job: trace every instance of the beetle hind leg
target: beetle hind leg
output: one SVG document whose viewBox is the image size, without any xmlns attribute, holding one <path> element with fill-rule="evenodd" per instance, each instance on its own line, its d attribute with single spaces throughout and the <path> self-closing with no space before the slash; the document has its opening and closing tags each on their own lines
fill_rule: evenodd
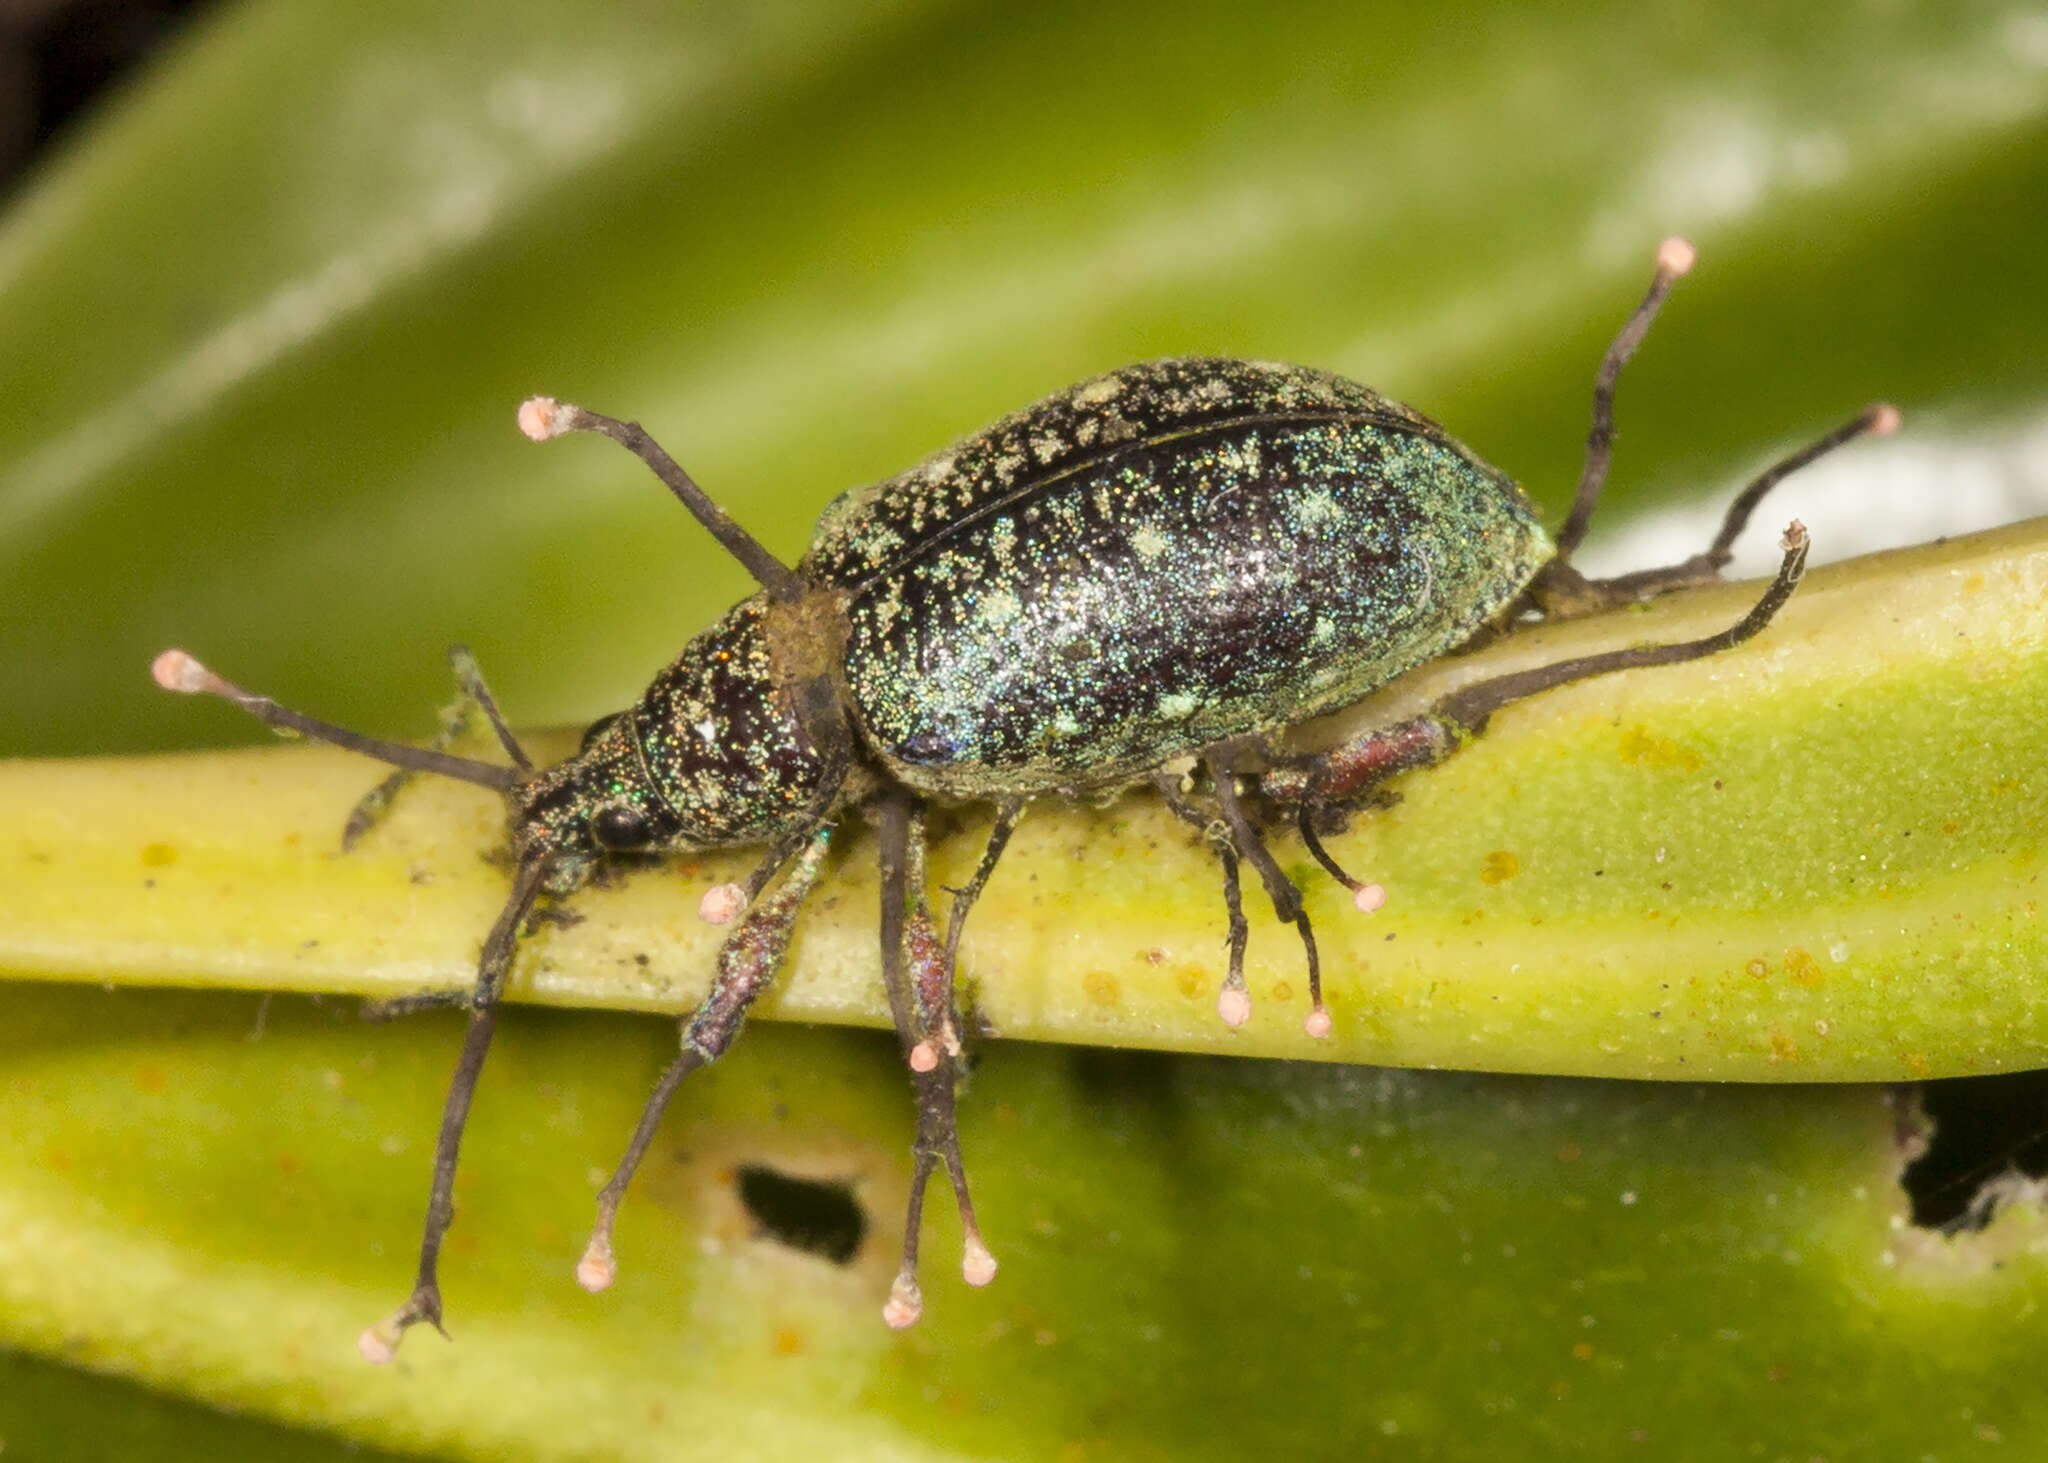
<svg viewBox="0 0 2048 1463">
<path fill-rule="evenodd" d="M 1611 463 L 1614 395 L 1620 374 L 1636 352 L 1676 280 L 1691 269 L 1696 253 L 1688 241 L 1672 237 L 1659 246 L 1655 273 L 1647 293 L 1613 340 L 1598 370 L 1585 460 L 1572 507 L 1556 538 L 1556 554 L 1529 586 L 1529 597 L 1548 618 L 1569 618 L 1623 606 L 1678 589 L 1715 583 L 1732 557 L 1733 544 L 1764 497 L 1783 478 L 1862 435 L 1887 436 L 1899 426 L 1899 411 L 1885 403 L 1876 404 L 1817 440 L 1775 462 L 1749 482 L 1733 500 L 1710 547 L 1678 563 L 1599 580 L 1587 580 L 1569 562 L 1587 532 Z"/>
<path fill-rule="evenodd" d="M 575 1270 L 579 1283 L 592 1294 L 608 1288 L 617 1276 L 612 1232 L 619 1203 L 655 1136 L 668 1103 L 685 1077 L 720 1057 L 738 1033 L 748 1009 L 773 980 L 786 953 L 800 907 L 816 883 L 833 834 L 830 826 L 816 826 L 806 833 L 802 848 L 779 889 L 752 909 L 720 948 L 718 972 L 710 991 L 682 1027 L 681 1050 L 658 1080 L 620 1163 L 599 1196 L 593 1233 Z"/>
</svg>

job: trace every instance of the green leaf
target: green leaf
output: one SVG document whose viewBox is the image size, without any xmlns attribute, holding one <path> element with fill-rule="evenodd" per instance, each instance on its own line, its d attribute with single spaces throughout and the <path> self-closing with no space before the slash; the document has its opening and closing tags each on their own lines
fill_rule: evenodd
<svg viewBox="0 0 2048 1463">
<path fill-rule="evenodd" d="M 6 1317 L 14 1341 L 102 1370 L 393 1447 L 459 1457 L 1355 1457 L 1361 1447 L 1460 1458 L 1565 1456 L 1637 1437 L 1668 1456 L 1704 1435 L 1734 1454 L 1893 1457 L 1959 1451 L 1987 1428 L 2019 1441 L 2046 1425 L 2025 1315 L 2044 1300 L 2038 1213 L 2014 1208 L 1982 1235 L 1948 1242 L 1902 1224 L 1900 1119 L 1875 1088 L 1775 1089 L 1412 1075 L 1000 1044 L 981 1064 L 963 1116 L 977 1200 L 1004 1271 L 982 1292 L 951 1276 L 958 1230 L 934 1204 L 924 1325 L 899 1338 L 877 1318 L 899 1235 L 910 1113 L 893 1040 L 765 1026 L 690 1086 L 621 1220 L 619 1285 L 592 1299 L 569 1278 L 593 1193 L 672 1037 L 648 1023 L 586 1013 L 512 1013 L 473 1121 L 445 1272 L 452 1342 L 417 1333 L 389 1372 L 360 1364 L 351 1337 L 399 1299 L 456 1020 L 436 1017 L 369 1029 L 346 1013 L 280 997 L 261 1026 L 255 999 L 40 988 L 11 1001 L 9 1121 L 0 1151 Z M 739 1201 L 740 1164 L 846 1185 L 870 1228 L 844 1266 L 777 1242 Z"/>
</svg>

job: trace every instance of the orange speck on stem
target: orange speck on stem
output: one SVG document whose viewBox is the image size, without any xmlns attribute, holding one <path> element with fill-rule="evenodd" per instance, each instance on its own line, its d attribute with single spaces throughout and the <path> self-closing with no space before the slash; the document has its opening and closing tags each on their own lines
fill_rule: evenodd
<svg viewBox="0 0 2048 1463">
<path fill-rule="evenodd" d="M 1635 725 L 1623 733 L 1618 748 L 1619 758 L 1624 765 L 1677 770 L 1684 772 L 1697 771 L 1702 764 L 1701 756 L 1671 739 L 1657 736 L 1641 725 Z"/>
<path fill-rule="evenodd" d="M 1822 984 L 1825 979 L 1825 972 L 1819 963 L 1809 952 L 1796 946 L 1787 950 L 1784 964 L 1787 974 L 1795 984 L 1805 987 L 1813 987 Z"/>
<path fill-rule="evenodd" d="M 1515 878 L 1520 872 L 1519 856 L 1510 851 L 1498 850 L 1488 853 L 1482 862 L 1480 880 L 1490 886 L 1498 886 Z"/>
</svg>

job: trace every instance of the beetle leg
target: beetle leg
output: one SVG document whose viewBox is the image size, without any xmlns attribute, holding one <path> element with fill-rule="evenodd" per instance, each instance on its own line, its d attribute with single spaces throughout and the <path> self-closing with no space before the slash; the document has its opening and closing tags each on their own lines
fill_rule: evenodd
<svg viewBox="0 0 2048 1463">
<path fill-rule="evenodd" d="M 1886 436 L 1897 430 L 1901 414 L 1889 404 L 1878 403 L 1804 447 L 1780 459 L 1746 485 L 1729 506 L 1719 530 L 1709 548 L 1677 564 L 1591 581 L 1590 586 L 1601 598 L 1600 608 L 1636 602 L 1674 590 L 1719 582 L 1722 569 L 1731 561 L 1733 545 L 1759 502 L 1781 479 L 1863 435 Z"/>
<path fill-rule="evenodd" d="M 1328 751 L 1268 770 L 1261 777 L 1260 792 L 1271 801 L 1297 804 L 1304 836 L 1312 839 L 1311 805 L 1355 803 L 1398 773 L 1440 762 L 1483 731 L 1492 714 L 1512 703 L 1571 682 L 1626 669 L 1679 663 L 1718 654 L 1760 633 L 1789 598 L 1803 574 L 1809 545 L 1805 529 L 1795 521 L 1783 537 L 1780 569 L 1747 614 L 1727 630 L 1693 641 L 1634 647 L 1580 657 L 1472 683 L 1441 699 L 1428 713 L 1359 736 Z M 1312 840 L 1309 849 L 1341 881 L 1348 877 Z M 1372 909 L 1384 901 L 1384 891 L 1373 885 L 1353 886 L 1362 909 L 1365 891 L 1379 891 Z"/>
<path fill-rule="evenodd" d="M 706 924 L 721 925 L 728 923 L 749 907 L 774 876 L 813 835 L 814 829 L 807 828 L 784 839 L 770 849 L 744 881 L 717 885 L 706 891 L 700 900 L 699 916 Z M 838 786 L 836 779 L 832 784 L 832 792 L 836 798 Z"/>
<path fill-rule="evenodd" d="M 904 1056 L 911 1069 L 918 1113 L 902 1260 L 882 1313 L 889 1326 L 900 1329 L 916 1323 L 923 1309 L 917 1273 L 923 1199 L 932 1172 L 943 1162 L 953 1186 L 963 1229 L 962 1277 L 973 1286 L 991 1282 L 997 1266 L 978 1230 L 960 1152 L 955 1099 L 959 1056 L 929 1034 L 941 1030 L 951 1008 L 951 969 L 933 922 L 925 892 L 923 804 L 891 791 L 881 799 L 882 947 L 885 983 Z M 992 855 L 983 858 L 992 869 Z"/>
<path fill-rule="evenodd" d="M 438 1253 L 454 1212 L 452 1193 L 459 1149 L 474 1093 L 494 1031 L 504 982 L 526 917 L 545 884 L 548 867 L 537 858 L 519 866 L 506 905 L 483 944 L 467 1033 L 445 1102 L 436 1148 L 430 1198 L 419 1253 L 415 1287 L 407 1302 L 384 1323 L 365 1329 L 357 1343 L 364 1358 L 379 1363 L 391 1361 L 406 1329 L 423 1321 L 441 1330 L 442 1301 L 437 1278 Z"/>
<path fill-rule="evenodd" d="M 1556 538 L 1556 555 L 1538 574 L 1528 593 L 1548 618 L 1568 618 L 1618 607 L 1678 589 L 1715 583 L 1732 557 L 1732 547 L 1761 499 L 1783 478 L 1862 435 L 1887 436 L 1898 428 L 1901 414 L 1889 404 L 1879 403 L 1810 444 L 1782 458 L 1748 483 L 1732 502 L 1710 547 L 1680 563 L 1600 580 L 1588 580 L 1571 567 L 1570 559 L 1584 538 L 1610 466 L 1613 435 L 1613 403 L 1619 375 L 1637 350 L 1676 280 L 1690 270 L 1696 255 L 1691 243 L 1674 237 L 1661 244 L 1651 286 L 1604 354 L 1597 376 L 1585 461 L 1573 505 Z"/>
<path fill-rule="evenodd" d="M 1332 877 L 1351 891 L 1355 907 L 1364 913 L 1373 913 L 1384 905 L 1386 898 L 1384 886 L 1359 880 L 1348 874 L 1325 848 L 1314 826 L 1315 814 L 1329 806 L 1329 800 L 1310 787 L 1300 799 L 1297 810 L 1297 826 L 1300 837 L 1311 854 Z M 1260 790 L 1267 791 L 1263 779 Z"/>
<path fill-rule="evenodd" d="M 1226 827 L 1180 794 L 1178 777 L 1164 774 L 1153 781 L 1168 809 L 1183 822 L 1197 829 L 1216 853 L 1222 868 L 1228 924 L 1228 961 L 1226 977 L 1217 997 L 1218 1018 L 1232 1028 L 1243 1026 L 1249 1019 L 1251 1004 L 1244 973 L 1244 958 L 1248 942 L 1248 926 L 1243 913 L 1237 852 Z"/>
<path fill-rule="evenodd" d="M 1651 286 L 1609 346 L 1596 376 L 1592 423 L 1587 440 L 1586 456 L 1573 506 L 1556 539 L 1558 559 L 1566 561 L 1584 537 L 1610 465 L 1613 433 L 1613 400 L 1620 373 L 1637 351 L 1676 280 L 1690 270 L 1697 256 L 1693 245 L 1675 236 L 1660 244 Z"/>
<path fill-rule="evenodd" d="M 522 772 L 532 770 L 532 763 L 504 719 L 468 646 L 458 644 L 449 649 L 448 657 L 459 687 L 458 697 L 440 712 L 441 729 L 427 745 L 435 752 L 444 752 L 468 734 L 479 711 L 486 717 L 514 765 Z M 346 821 L 340 845 L 345 853 L 387 814 L 398 793 L 418 775 L 415 769 L 399 768 L 359 800 Z"/>
<path fill-rule="evenodd" d="M 1295 924 L 1304 947 L 1308 968 L 1310 1011 L 1304 1019 L 1304 1028 L 1311 1037 L 1329 1037 L 1333 1026 L 1322 996 L 1319 955 L 1312 927 L 1298 887 L 1279 865 L 1243 811 L 1234 778 L 1234 749 L 1226 745 L 1205 754 L 1224 817 L 1240 853 L 1253 865 L 1273 903 L 1277 920 Z"/>
<path fill-rule="evenodd" d="M 684 1077 L 717 1059 L 733 1041 L 751 1004 L 771 983 L 785 955 L 802 901 L 816 884 L 833 832 L 829 825 L 807 829 L 801 854 L 777 893 L 753 909 L 721 946 L 718 973 L 709 993 L 683 1025 L 680 1052 L 663 1073 L 647 1103 L 621 1162 L 600 1194 L 592 1236 L 575 1270 L 579 1283 L 594 1294 L 608 1287 L 617 1276 L 611 1236 L 618 1205 L 655 1135 L 665 1109 Z"/>
<path fill-rule="evenodd" d="M 997 816 L 976 871 L 965 886 L 951 890 L 947 930 L 938 975 L 943 990 L 935 993 L 927 1012 L 938 1012 L 941 1021 L 936 1031 L 927 1026 L 925 1037 L 911 1050 L 910 1059 L 913 1070 L 919 1065 L 921 1050 L 930 1054 L 934 1036 L 950 1056 L 958 1057 L 962 1053 L 955 981 L 958 952 L 968 914 L 979 898 L 1024 813 L 1025 801 L 1019 797 L 999 804 Z"/>
</svg>

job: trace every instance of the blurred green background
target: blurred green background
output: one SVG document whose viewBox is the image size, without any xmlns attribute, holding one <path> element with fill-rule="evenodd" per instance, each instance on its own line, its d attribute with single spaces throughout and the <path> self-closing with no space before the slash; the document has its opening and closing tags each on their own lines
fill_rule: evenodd
<svg viewBox="0 0 2048 1463">
<path fill-rule="evenodd" d="M 1667 232 L 1695 238 L 1702 257 L 1624 384 L 1612 523 L 1715 497 L 1770 454 L 1882 395 L 1905 408 L 1910 434 L 1788 500 L 1827 547 L 1909 541 L 2034 511 L 2048 494 L 2048 14 L 2017 4 L 1329 6 L 816 4 L 263 3 L 219 4 L 35 166 L 0 229 L 0 754 L 126 752 L 253 739 L 236 712 L 162 700 L 143 670 L 162 645 L 185 643 L 246 683 L 371 731 L 418 735 L 446 691 L 441 647 L 468 639 L 519 722 L 576 721 L 616 706 L 743 585 L 632 461 L 596 442 L 532 449 L 511 427 L 517 400 L 541 390 L 640 418 L 771 547 L 793 556 L 822 502 L 1060 384 L 1143 355 L 1216 351 L 1296 360 L 1352 373 L 1432 414 L 1557 509 L 1576 474 L 1592 366 Z M 2035 1367 L 2041 1270 L 2030 1207 L 1954 1245 L 1906 1225 L 1895 1179 L 1912 1125 L 1874 1089 L 1776 1092 L 1375 1074 L 1008 1047 L 985 1059 L 966 1121 L 1007 1269 L 986 1299 L 939 1280 L 927 1329 L 900 1341 L 879 1332 L 876 1280 L 750 1237 L 721 1175 L 747 1155 L 844 1180 L 892 1224 L 906 1108 L 886 1041 L 760 1029 L 690 1103 L 683 1146 L 659 1160 L 619 1293 L 591 1303 L 566 1283 L 592 1167 L 609 1163 L 640 1087 L 669 1037 L 654 1023 L 521 1012 L 469 1151 L 456 1345 L 419 1337 L 391 1374 L 353 1363 L 352 1330 L 394 1300 L 452 1030 L 361 1031 L 335 1012 L 295 1005 L 253 1043 L 254 998 L 8 992 L 10 1176 L 0 1194 L 0 1439 L 19 1457 L 324 1457 L 363 1445 L 423 1456 L 1329 1457 L 1950 1457 L 1997 1442 L 2048 1450 Z"/>
</svg>

